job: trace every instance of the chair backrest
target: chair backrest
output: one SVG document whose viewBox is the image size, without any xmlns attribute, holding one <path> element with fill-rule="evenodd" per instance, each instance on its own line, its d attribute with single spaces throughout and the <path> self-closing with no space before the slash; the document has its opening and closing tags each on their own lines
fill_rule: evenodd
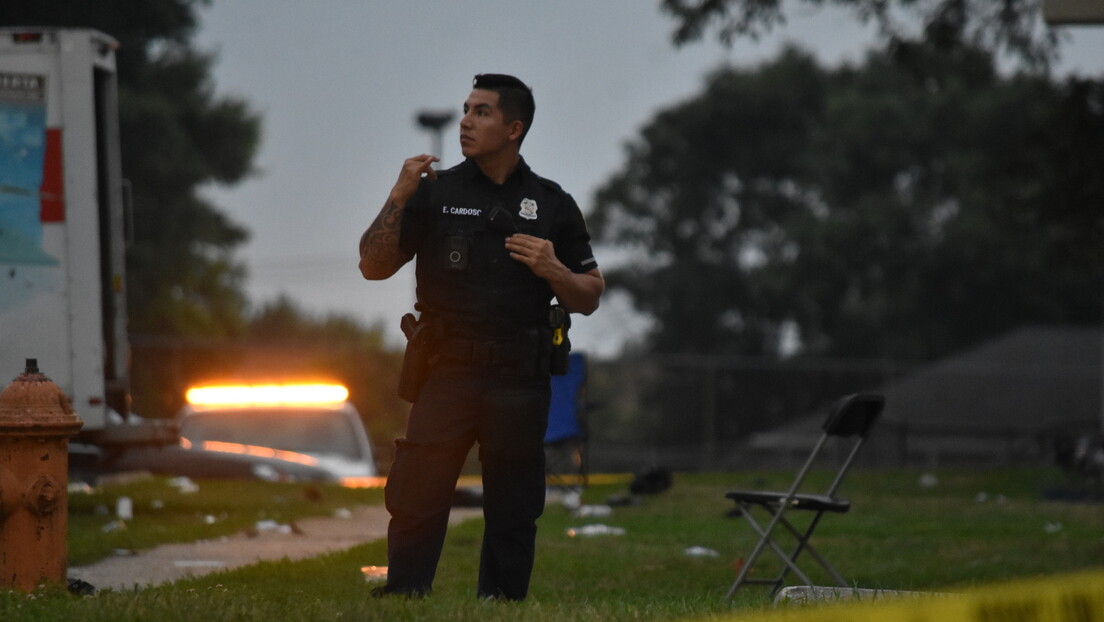
<svg viewBox="0 0 1104 622">
<path fill-rule="evenodd" d="M 552 377 L 551 382 L 552 393 L 549 411 L 548 426 L 544 442 L 548 444 L 568 439 L 579 438 L 585 435 L 583 418 L 585 414 L 586 361 L 584 353 L 570 353 L 567 374 Z"/>
<path fill-rule="evenodd" d="M 845 396 L 836 402 L 821 429 L 828 435 L 843 437 L 859 436 L 865 438 L 884 408 L 885 401 L 882 395 L 858 393 Z"/>
<path fill-rule="evenodd" d="M 823 425 L 822 441 L 810 457 L 810 464 L 827 438 L 833 436 L 844 438 L 858 437 L 847 456 L 840 466 L 833 480 L 825 494 L 831 496 L 835 495 L 865 442 L 867 435 L 880 415 L 885 405 L 884 396 L 876 394 L 865 394 L 859 393 L 845 396 L 837 401 Z"/>
</svg>

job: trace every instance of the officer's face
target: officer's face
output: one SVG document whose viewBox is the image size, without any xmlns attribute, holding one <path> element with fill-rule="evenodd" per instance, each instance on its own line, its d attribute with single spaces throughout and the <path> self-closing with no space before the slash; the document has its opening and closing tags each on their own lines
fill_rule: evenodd
<svg viewBox="0 0 1104 622">
<path fill-rule="evenodd" d="M 460 122 L 460 142 L 463 156 L 473 158 L 497 154 L 510 145 L 520 134 L 521 123 L 517 121 L 508 123 L 498 105 L 499 93 L 490 90 L 474 89 L 464 104 L 464 114 Z"/>
</svg>

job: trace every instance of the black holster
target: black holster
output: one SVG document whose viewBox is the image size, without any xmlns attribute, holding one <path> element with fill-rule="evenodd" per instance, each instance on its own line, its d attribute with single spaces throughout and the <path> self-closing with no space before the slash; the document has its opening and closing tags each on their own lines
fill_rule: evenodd
<svg viewBox="0 0 1104 622">
<path fill-rule="evenodd" d="M 441 332 L 437 323 L 423 319 L 419 321 L 413 314 L 407 313 L 401 318 L 401 328 L 408 341 L 405 351 L 397 393 L 400 398 L 412 403 L 416 400 L 424 383 L 433 360 L 435 347 Z"/>
</svg>

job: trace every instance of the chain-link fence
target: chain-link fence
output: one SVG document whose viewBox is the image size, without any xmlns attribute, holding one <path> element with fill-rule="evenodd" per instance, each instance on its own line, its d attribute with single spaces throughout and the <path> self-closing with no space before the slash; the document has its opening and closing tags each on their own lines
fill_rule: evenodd
<svg viewBox="0 0 1104 622">
<path fill-rule="evenodd" d="M 1102 427 L 1100 345 L 1091 341 L 1086 361 L 1071 361 L 1060 369 L 1044 361 L 1029 365 L 1005 360 L 951 366 L 902 362 L 830 359 L 782 361 L 740 357 L 664 356 L 590 363 L 588 390 L 589 465 L 592 471 L 635 471 L 655 467 L 683 470 L 717 470 L 794 465 L 811 447 L 830 405 L 843 394 L 864 391 L 886 394 L 887 408 L 864 455 L 864 463 L 888 466 L 936 466 L 942 463 L 1008 464 L 1026 461 L 1053 462 L 1075 436 L 1100 434 Z"/>
<path fill-rule="evenodd" d="M 907 368 L 875 362 L 785 362 L 743 357 L 687 356 L 650 357 L 612 362 L 591 363 L 588 388 L 589 457 L 592 469 L 622 471 L 658 466 L 683 470 L 721 470 L 745 465 L 749 459 L 745 445 L 756 434 L 791 424 L 817 412 L 843 394 L 875 389 L 904 374 Z"/>
</svg>

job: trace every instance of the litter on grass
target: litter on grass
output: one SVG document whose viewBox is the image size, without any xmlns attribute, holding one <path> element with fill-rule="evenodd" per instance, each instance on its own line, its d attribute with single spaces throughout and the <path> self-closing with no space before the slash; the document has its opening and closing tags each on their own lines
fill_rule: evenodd
<svg viewBox="0 0 1104 622">
<path fill-rule="evenodd" d="M 388 568 L 387 566 L 363 566 L 361 571 L 366 581 L 370 583 L 382 582 L 386 582 L 387 578 Z"/>
<path fill-rule="evenodd" d="M 198 492 L 199 488 L 197 484 L 188 477 L 180 476 L 168 480 L 167 484 L 171 487 L 178 489 L 182 494 L 189 494 Z"/>
<path fill-rule="evenodd" d="M 254 525 L 257 532 L 273 532 L 281 534 L 291 534 L 296 532 L 296 527 L 292 524 L 284 524 L 274 520 L 268 519 L 259 521 Z"/>
<path fill-rule="evenodd" d="M 691 546 L 684 550 L 684 555 L 691 557 L 704 557 L 715 558 L 720 556 L 720 552 L 709 548 L 698 546 Z"/>
<path fill-rule="evenodd" d="M 919 486 L 923 489 L 930 489 L 935 488 L 940 483 L 937 475 L 931 472 L 923 472 L 919 479 Z"/>
<path fill-rule="evenodd" d="M 612 515 L 612 507 L 608 505 L 582 505 L 573 510 L 573 515 L 577 517 L 604 517 Z"/>
<path fill-rule="evenodd" d="M 117 499 L 116 506 L 116 515 L 119 520 L 125 521 L 133 519 L 133 503 L 132 499 L 126 496 L 124 496 Z"/>
<path fill-rule="evenodd" d="M 606 536 L 620 536 L 625 534 L 625 528 L 609 526 L 602 524 L 593 524 L 584 526 L 568 528 L 566 532 L 569 537 L 583 537 Z"/>
<path fill-rule="evenodd" d="M 68 492 L 70 495 L 81 494 L 91 494 L 95 491 L 87 482 L 70 482 L 67 487 Z"/>
<path fill-rule="evenodd" d="M 569 510 L 573 510 L 577 508 L 581 505 L 581 495 L 579 491 L 573 490 L 562 490 L 555 488 L 548 488 L 546 491 L 546 503 L 558 503 Z"/>
</svg>

